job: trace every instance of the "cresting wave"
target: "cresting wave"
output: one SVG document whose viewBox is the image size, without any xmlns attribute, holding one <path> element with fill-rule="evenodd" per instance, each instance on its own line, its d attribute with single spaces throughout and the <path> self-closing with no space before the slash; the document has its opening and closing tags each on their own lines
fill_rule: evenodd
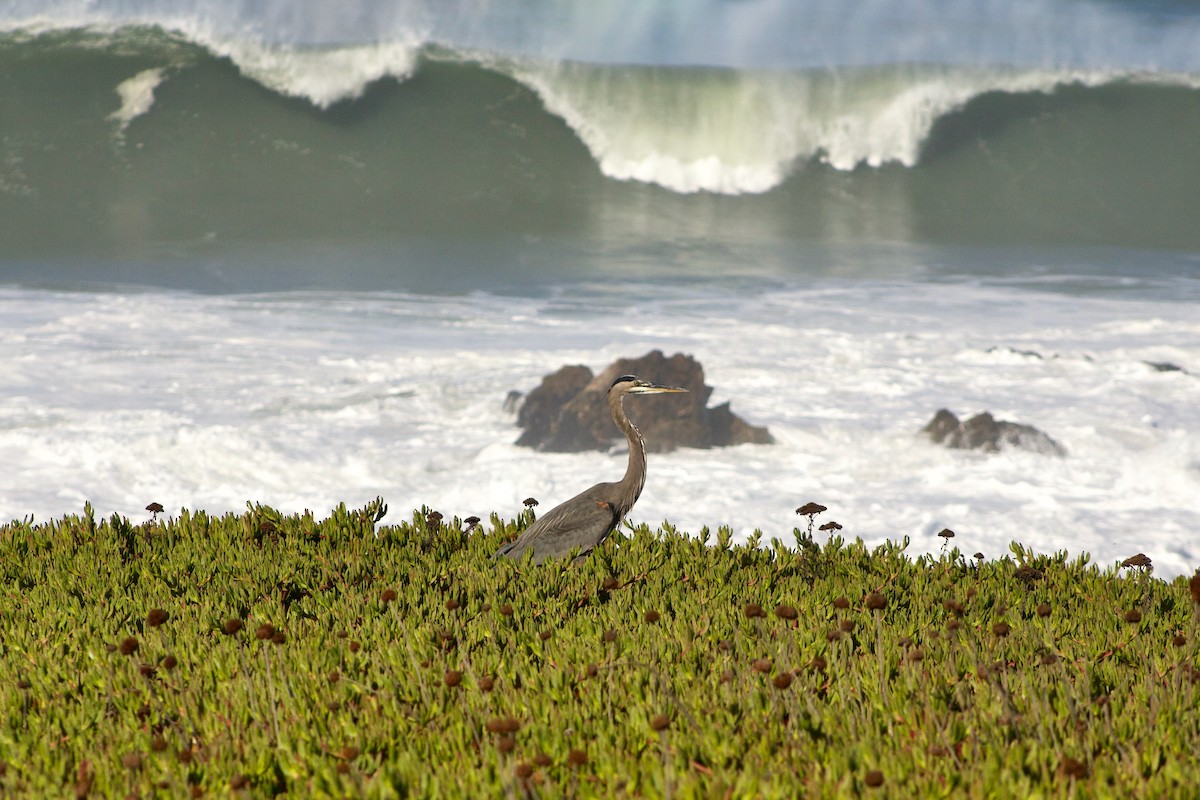
<svg viewBox="0 0 1200 800">
<path fill-rule="evenodd" d="M 656 185 L 681 193 L 755 194 L 771 191 L 807 163 L 818 162 L 842 171 L 893 164 L 915 166 L 937 121 L 986 94 L 1048 93 L 1070 85 L 1095 87 L 1119 83 L 1200 87 L 1200 75 L 1107 70 L 977 67 L 914 64 L 794 70 L 618 65 L 549 60 L 427 45 L 415 31 L 398 40 L 365 44 L 298 46 L 216 35 L 193 28 L 189 35 L 152 28 L 9 34 L 0 47 L 16 58 L 22 48 L 101 51 L 121 59 L 158 61 L 112 87 L 122 104 L 112 115 L 121 134 L 136 117 L 152 112 L 154 88 L 205 61 L 228 60 L 247 78 L 277 94 L 304 99 L 320 110 L 360 99 L 370 87 L 385 79 L 405 81 L 430 61 L 475 65 L 513 79 L 535 92 L 548 111 L 566 122 L 607 177 Z"/>
<path fill-rule="evenodd" d="M 438 290 L 531 273 L 679 265 L 794 272 L 812 267 L 810 246 L 874 244 L 1109 247 L 1199 253 L 1200 77 L 1189 74 L 908 64 L 782 70 L 689 66 L 592 64 L 421 44 L 420 37 L 388 44 L 299 46 L 246 40 L 206 40 L 154 27 L 0 33 L 0 68 L 5 116 L 0 145 L 0 280 L 48 280 L 48 262 L 68 280 L 115 280 L 244 291 L 274 286 L 343 286 L 321 264 L 355 249 L 356 285 Z"/>
</svg>

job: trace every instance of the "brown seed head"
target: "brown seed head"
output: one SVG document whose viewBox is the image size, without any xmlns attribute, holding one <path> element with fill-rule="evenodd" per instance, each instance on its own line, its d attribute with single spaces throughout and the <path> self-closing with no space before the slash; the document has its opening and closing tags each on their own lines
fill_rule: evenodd
<svg viewBox="0 0 1200 800">
<path fill-rule="evenodd" d="M 833 605 L 836 609 L 843 610 L 850 608 L 850 602 L 845 596 L 836 598 L 833 602 Z"/>
<path fill-rule="evenodd" d="M 494 688 L 494 678 L 491 676 L 481 676 L 478 682 L 478 686 L 481 691 L 488 692 Z"/>
<path fill-rule="evenodd" d="M 938 532 L 937 536 L 947 540 L 951 539 L 955 537 L 955 532 L 947 528 L 945 528 Z"/>
<path fill-rule="evenodd" d="M 158 627 L 167 621 L 169 617 L 168 612 L 160 608 L 153 608 L 148 612 L 146 621 L 149 626 L 154 627 Z"/>
<path fill-rule="evenodd" d="M 545 629 L 539 633 L 539 638 L 543 641 L 547 641 L 552 637 L 553 633 L 553 629 Z"/>
<path fill-rule="evenodd" d="M 809 502 L 797 508 L 795 513 L 799 515 L 812 517 L 827 510 L 827 507 L 814 502 Z"/>
<path fill-rule="evenodd" d="M 1138 609 L 1134 608 L 1125 612 L 1124 618 L 1127 623 L 1139 623 L 1142 619 L 1142 614 Z"/>
<path fill-rule="evenodd" d="M 663 714 L 659 714 L 650 719 L 650 726 L 655 731 L 663 731 L 669 726 L 670 721 L 667 715 Z"/>
<path fill-rule="evenodd" d="M 337 755 L 338 758 L 344 760 L 352 760 L 358 757 L 360 751 L 358 747 L 354 745 L 347 745 L 341 749 Z"/>
<path fill-rule="evenodd" d="M 840 530 L 844 527 L 835 521 L 830 521 L 819 526 L 818 530 L 826 532 Z"/>
<path fill-rule="evenodd" d="M 1122 567 L 1145 568 L 1152 566 L 1152 560 L 1143 553 L 1140 552 L 1126 559 L 1121 564 Z"/>
<path fill-rule="evenodd" d="M 353 653 L 357 653 L 361 648 L 361 644 L 356 640 L 351 640 L 348 644 L 348 649 Z"/>
<path fill-rule="evenodd" d="M 798 616 L 797 610 L 792 606 L 784 604 L 780 604 L 775 609 L 776 616 L 785 620 L 795 620 Z"/>
<path fill-rule="evenodd" d="M 515 768 L 515 773 L 518 778 L 522 780 L 527 780 L 533 775 L 534 767 L 527 762 L 520 762 Z"/>
<path fill-rule="evenodd" d="M 1076 779 L 1086 778 L 1090 771 L 1088 765 L 1071 757 L 1064 757 L 1060 765 L 1059 770 L 1062 775 L 1069 778 Z"/>
<path fill-rule="evenodd" d="M 726 669 L 722 671 L 719 679 L 720 683 L 728 683 L 733 680 L 734 674 L 732 670 Z"/>
<path fill-rule="evenodd" d="M 516 741 L 514 736 L 510 735 L 501 735 L 496 741 L 495 746 L 500 753 L 506 754 L 512 752 L 516 746 Z"/>
<path fill-rule="evenodd" d="M 121 655 L 130 656 L 138 650 L 139 646 L 138 638 L 130 636 L 122 640 L 118 648 Z"/>
<path fill-rule="evenodd" d="M 488 721 L 485 726 L 488 731 L 492 733 L 505 734 L 514 734 L 520 730 L 520 723 L 514 718 L 508 716 L 503 718 L 494 718 Z"/>
<path fill-rule="evenodd" d="M 464 523 L 468 525 L 469 528 L 472 528 L 479 524 L 481 520 L 478 516 L 471 515 L 465 518 Z"/>
<path fill-rule="evenodd" d="M 950 618 L 947 622 L 946 626 L 948 631 L 954 631 L 961 627 L 961 621 L 955 618 Z"/>
<path fill-rule="evenodd" d="M 533 760 L 535 765 L 542 768 L 550 766 L 553 762 L 550 756 L 542 752 L 540 752 L 534 756 Z"/>
<path fill-rule="evenodd" d="M 230 789 L 234 791 L 240 791 L 249 785 L 249 779 L 243 774 L 239 773 L 232 776 L 229 783 Z"/>
<path fill-rule="evenodd" d="M 842 632 L 839 628 L 835 628 L 830 630 L 826 634 L 826 640 L 830 642 L 834 642 L 840 640 L 842 637 Z"/>
<path fill-rule="evenodd" d="M 145 509 L 153 514 L 161 513 L 165 510 L 161 503 L 156 502 L 152 502 L 146 506 Z"/>
<path fill-rule="evenodd" d="M 602 584 L 603 590 L 610 592 L 619 588 L 620 584 L 616 578 L 610 576 L 605 578 Z"/>
<path fill-rule="evenodd" d="M 881 770 L 870 770 L 864 774 L 864 781 L 865 785 L 872 788 L 876 788 L 882 785 L 884 781 L 884 776 Z"/>
<path fill-rule="evenodd" d="M 960 601 L 954 598 L 946 598 L 942 604 L 944 609 L 958 615 L 964 614 L 964 606 Z"/>
<path fill-rule="evenodd" d="M 1199 568 L 1189 581 L 1189 589 L 1191 598 L 1194 604 L 1200 606 L 1200 570 Z"/>
<path fill-rule="evenodd" d="M 160 734 L 153 734 L 151 741 L 151 750 L 155 752 L 160 752 L 165 751 L 168 745 L 166 739 Z"/>
<path fill-rule="evenodd" d="M 340 674 L 339 670 L 335 669 L 329 672 L 327 678 L 328 682 L 332 684 L 337 683 L 340 679 Z"/>
<path fill-rule="evenodd" d="M 174 655 L 167 655 L 161 662 L 161 666 L 169 671 L 174 669 L 177 666 L 178 662 Z"/>
<path fill-rule="evenodd" d="M 585 670 L 585 674 L 587 678 L 594 678 L 598 673 L 598 666 L 594 663 L 587 663 Z"/>
<path fill-rule="evenodd" d="M 887 600 L 885 596 L 878 592 L 871 592 L 866 596 L 865 603 L 866 608 L 870 610 L 881 610 L 885 608 L 887 604 Z"/>
<path fill-rule="evenodd" d="M 749 603 L 745 605 L 744 610 L 745 615 L 749 618 L 753 618 L 766 617 L 766 613 L 758 603 Z"/>
<path fill-rule="evenodd" d="M 588 758 L 586 751 L 579 749 L 573 749 L 569 751 L 567 758 L 567 763 L 572 766 L 578 767 L 587 764 Z"/>
<path fill-rule="evenodd" d="M 1187 640 L 1186 636 L 1181 633 L 1176 633 L 1172 639 L 1172 644 L 1177 647 L 1182 647 L 1187 644 Z"/>
<path fill-rule="evenodd" d="M 381 595 L 381 599 L 384 604 L 388 604 L 396 600 L 397 594 L 394 588 L 386 588 Z"/>
<path fill-rule="evenodd" d="M 527 508 L 531 508 L 535 507 L 539 505 L 538 501 L 532 497 L 528 497 L 523 501 L 523 505 Z"/>
<path fill-rule="evenodd" d="M 773 664 L 772 659 L 764 658 L 754 659 L 752 667 L 755 671 L 766 674 L 771 671 Z"/>
<path fill-rule="evenodd" d="M 647 610 L 644 615 L 644 622 L 652 624 L 656 623 L 660 620 L 661 616 L 659 612 L 655 610 Z"/>
<path fill-rule="evenodd" d="M 607 629 L 603 635 L 603 640 L 607 643 L 611 643 L 615 641 L 617 637 L 617 633 L 615 629 L 609 628 L 611 629 Z"/>
<path fill-rule="evenodd" d="M 856 626 L 855 620 L 849 619 L 843 619 L 839 621 L 838 627 L 842 632 L 849 633 L 853 632 Z"/>
<path fill-rule="evenodd" d="M 123 766 L 131 771 L 139 769 L 141 768 L 143 758 L 141 753 L 135 752 L 131 752 L 123 755 L 121 761 Z"/>
<path fill-rule="evenodd" d="M 1051 612 L 1051 606 L 1047 603 L 1042 603 L 1037 606 L 1036 612 L 1038 616 L 1043 618 L 1049 616 Z"/>
<path fill-rule="evenodd" d="M 457 670 L 447 670 L 444 674 L 444 682 L 446 686 L 451 688 L 459 686 L 462 680 L 462 672 Z"/>
<path fill-rule="evenodd" d="M 460 602 L 457 599 L 451 598 L 446 600 L 444 604 L 445 609 L 449 611 L 453 611 L 458 610 L 461 606 Z"/>
<path fill-rule="evenodd" d="M 243 625 L 240 619 L 229 618 L 222 625 L 222 632 L 227 635 L 231 636 L 237 634 L 242 629 Z"/>
<path fill-rule="evenodd" d="M 258 640 L 269 640 L 275 633 L 275 627 L 269 623 L 263 623 L 256 628 L 255 635 Z"/>
<path fill-rule="evenodd" d="M 993 634 L 998 637 L 1005 637 L 1009 634 L 1011 629 L 1008 623 L 1001 621 L 993 624 L 992 629 Z"/>
<path fill-rule="evenodd" d="M 792 672 L 783 672 L 776 675 L 773 679 L 773 685 L 780 690 L 785 690 L 790 687 L 793 681 L 794 675 Z"/>
<path fill-rule="evenodd" d="M 809 665 L 812 670 L 818 672 L 824 672 L 827 666 L 827 663 L 825 658 L 821 656 L 817 656 L 812 659 Z"/>
<path fill-rule="evenodd" d="M 509 603 L 505 603 L 499 608 L 499 613 L 504 616 L 509 617 L 513 616 L 513 606 Z"/>
<path fill-rule="evenodd" d="M 276 630 L 269 640 L 276 645 L 283 645 L 286 641 L 286 635 L 281 631 Z"/>
<path fill-rule="evenodd" d="M 155 677 L 156 673 L 156 669 L 152 664 L 142 663 L 139 667 L 139 672 L 143 678 L 151 679 Z"/>
</svg>

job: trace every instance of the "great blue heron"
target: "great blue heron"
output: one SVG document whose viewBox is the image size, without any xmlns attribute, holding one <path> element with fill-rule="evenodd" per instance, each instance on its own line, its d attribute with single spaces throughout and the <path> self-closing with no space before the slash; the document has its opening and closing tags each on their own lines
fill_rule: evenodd
<svg viewBox="0 0 1200 800">
<path fill-rule="evenodd" d="M 579 548 L 580 559 L 602 543 L 634 505 L 643 489 L 646 473 L 645 445 L 639 431 L 629 420 L 624 411 L 623 402 L 625 395 L 677 392 L 686 392 L 686 389 L 649 383 L 631 375 L 624 375 L 614 381 L 607 393 L 612 420 L 627 438 L 629 449 L 627 470 L 621 481 L 600 483 L 557 506 L 536 520 L 516 539 L 498 550 L 494 557 L 522 558 L 526 552 L 531 553 L 534 563 L 541 563 L 544 559 L 564 556 L 574 548 Z"/>
</svg>

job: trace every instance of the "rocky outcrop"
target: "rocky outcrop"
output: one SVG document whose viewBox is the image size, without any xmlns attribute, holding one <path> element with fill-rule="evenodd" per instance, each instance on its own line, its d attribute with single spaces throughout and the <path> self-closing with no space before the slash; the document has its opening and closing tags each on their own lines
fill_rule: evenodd
<svg viewBox="0 0 1200 800">
<path fill-rule="evenodd" d="M 614 379 L 629 373 L 648 381 L 689 389 L 689 393 L 656 398 L 627 397 L 625 403 L 626 413 L 642 432 L 648 452 L 665 452 L 680 447 L 707 448 L 747 443 L 768 444 L 774 442 L 767 428 L 752 426 L 732 413 L 728 403 L 712 408 L 706 407 L 713 388 L 705 385 L 702 365 L 692 357 L 680 353 L 667 357 L 658 350 L 641 357 L 619 359 L 596 376 L 585 366 L 567 366 L 545 377 L 540 386 L 530 392 L 519 408 L 517 424 L 524 429 L 516 444 L 557 453 L 608 449 L 622 437 L 612 422 L 605 396 Z"/>
<path fill-rule="evenodd" d="M 1031 426 L 1003 420 L 996 420 L 991 413 L 985 411 L 965 421 L 960 421 L 951 411 L 940 409 L 922 431 L 934 442 L 955 449 L 969 449 L 987 452 L 995 452 L 1005 447 L 1012 447 L 1055 456 L 1066 456 L 1065 449 L 1045 433 Z"/>
</svg>

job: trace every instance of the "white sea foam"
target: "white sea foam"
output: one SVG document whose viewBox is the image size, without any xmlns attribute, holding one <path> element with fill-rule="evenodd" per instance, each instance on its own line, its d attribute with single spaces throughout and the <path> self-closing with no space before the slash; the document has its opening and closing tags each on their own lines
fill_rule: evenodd
<svg viewBox="0 0 1200 800">
<path fill-rule="evenodd" d="M 149 111 L 153 105 L 155 89 L 163 82 L 166 72 L 164 68 L 149 68 L 122 82 L 115 88 L 122 105 L 108 117 L 118 124 L 117 135 L 122 135 L 133 120 Z"/>
<path fill-rule="evenodd" d="M 307 99 L 319 108 L 326 108 L 335 103 L 360 97 L 370 84 L 387 77 L 403 80 L 415 71 L 423 42 L 417 34 L 410 33 L 389 41 L 347 46 L 308 46 L 280 45 L 251 40 L 220 37 L 207 42 L 207 46 L 220 55 L 228 56 L 246 76 L 281 94 Z"/>
<path fill-rule="evenodd" d="M 507 391 L 534 387 L 542 374 L 566 363 L 603 364 L 655 348 L 693 353 L 704 363 L 716 403 L 731 400 L 735 412 L 772 430 L 778 444 L 652 455 L 646 491 L 631 517 L 654 525 L 666 518 L 688 531 L 728 524 L 743 538 L 755 528 L 790 542 L 796 506 L 813 499 L 830 507 L 826 515 L 871 542 L 912 536 L 912 552 L 937 550 L 942 526 L 955 529 L 957 546 L 1000 558 L 1014 538 L 1042 551 L 1089 551 L 1104 564 L 1145 551 L 1163 576 L 1185 574 L 1200 564 L 1200 323 L 1187 305 L 962 285 L 824 282 L 804 289 L 580 291 L 544 300 L 361 295 L 210 297 L 163 294 L 61 294 L 0 288 L 0 463 L 8 465 L 0 490 L 0 519 L 79 512 L 84 502 L 140 520 L 146 503 L 237 512 L 250 499 L 297 511 L 385 497 L 394 522 L 426 503 L 449 515 L 514 515 L 529 494 L 548 506 L 624 468 L 623 454 L 543 454 L 515 447 L 514 419 L 501 407 Z M 983 411 L 1040 427 L 1068 448 L 1063 459 L 1012 450 L 991 456 L 940 449 L 915 434 L 942 405 L 962 415 Z M 1159 372 L 1146 363 L 1166 361 L 1186 371 Z"/>
</svg>

